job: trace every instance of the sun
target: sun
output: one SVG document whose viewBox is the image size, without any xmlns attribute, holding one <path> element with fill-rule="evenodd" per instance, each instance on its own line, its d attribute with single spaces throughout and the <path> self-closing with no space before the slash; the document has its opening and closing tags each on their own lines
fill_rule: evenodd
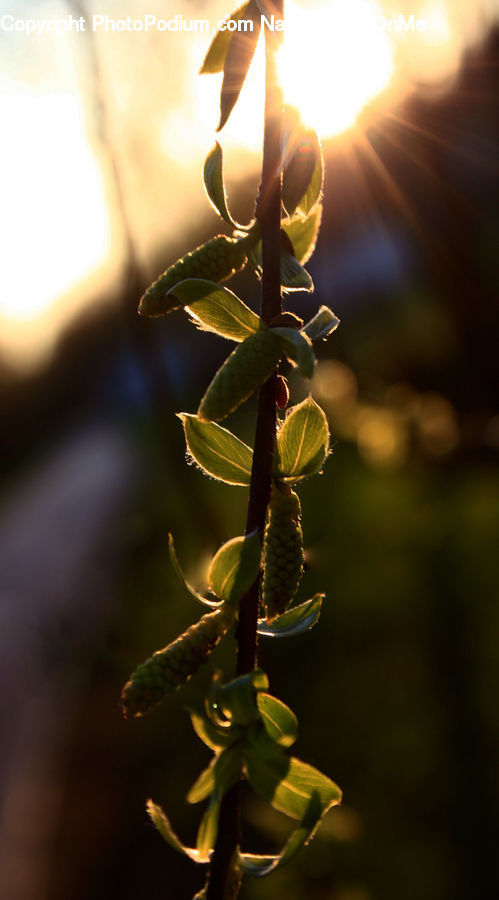
<svg viewBox="0 0 499 900">
<path fill-rule="evenodd" d="M 376 26 L 376 16 L 382 15 L 382 7 L 373 0 L 306 0 L 286 0 L 283 44 L 279 54 L 279 69 L 285 102 L 298 108 L 305 124 L 315 128 L 321 139 L 340 134 L 352 126 L 367 103 L 388 87 L 395 73 L 394 44 L 389 35 Z M 236 106 L 224 131 L 224 145 L 242 148 L 255 154 L 260 151 L 263 134 L 262 115 L 264 84 L 264 53 L 262 35 Z M 220 82 L 217 78 L 202 76 L 196 86 L 198 122 L 210 133 L 218 116 Z M 198 57 L 197 67 L 206 50 L 200 36 L 199 45 L 191 47 Z M 172 128 L 169 120 L 167 132 L 171 136 Z"/>
<path fill-rule="evenodd" d="M 393 49 L 387 34 L 375 26 L 375 18 L 381 11 L 378 4 L 364 0 L 334 0 L 326 5 L 299 6 L 291 2 L 286 2 L 286 22 L 283 46 L 280 52 L 279 67 L 286 102 L 297 107 L 306 123 L 314 127 L 322 138 L 341 133 L 352 126 L 365 105 L 390 84 L 394 71 Z"/>
</svg>

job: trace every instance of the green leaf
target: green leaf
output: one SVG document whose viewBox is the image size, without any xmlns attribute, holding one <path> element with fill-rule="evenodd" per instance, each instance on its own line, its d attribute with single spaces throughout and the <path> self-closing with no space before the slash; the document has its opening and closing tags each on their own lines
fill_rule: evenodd
<svg viewBox="0 0 499 900">
<path fill-rule="evenodd" d="M 293 607 L 275 619 L 270 624 L 264 619 L 258 620 L 258 626 L 257 630 L 259 635 L 270 637 L 285 637 L 297 635 L 309 630 L 316 624 L 319 619 L 323 600 L 325 596 L 324 594 L 316 594 L 313 598 L 297 606 Z"/>
<path fill-rule="evenodd" d="M 207 798 L 213 791 L 215 787 L 215 766 L 218 758 L 214 757 L 208 766 L 200 774 L 190 789 L 186 797 L 187 801 L 193 804 L 201 801 Z"/>
<path fill-rule="evenodd" d="M 273 806 L 290 817 L 301 818 L 306 814 L 312 795 L 317 793 L 323 814 L 332 806 L 341 802 L 342 792 L 334 782 L 321 772 L 312 766 L 296 758 L 291 758 L 289 768 L 285 778 L 279 784 L 271 800 Z"/>
<path fill-rule="evenodd" d="M 302 132 L 298 139 L 294 143 L 292 154 L 285 164 L 283 172 L 282 187 L 282 201 L 287 214 L 291 216 L 300 205 L 304 204 L 304 212 L 308 213 L 318 200 L 322 186 L 322 156 L 319 141 L 316 132 L 310 129 Z"/>
<path fill-rule="evenodd" d="M 313 794 L 318 794 L 322 814 L 331 806 L 341 801 L 341 792 L 337 785 L 320 771 L 296 758 L 289 758 L 274 744 L 259 737 L 246 743 L 244 750 L 246 776 L 253 789 L 276 809 L 292 818 L 301 819 L 305 816 Z"/>
<path fill-rule="evenodd" d="M 184 427 L 187 449 L 190 456 L 206 474 L 226 483 L 234 485 L 249 486 L 251 478 L 252 460 L 252 450 L 228 430 L 213 422 L 203 422 L 196 415 L 181 413 L 179 417 Z"/>
<path fill-rule="evenodd" d="M 233 32 L 226 51 L 223 69 L 224 72 L 220 100 L 220 118 L 217 131 L 221 130 L 226 123 L 236 103 L 243 85 L 255 51 L 260 31 L 260 17 L 255 4 L 250 2 L 246 11 L 247 17 L 253 21 L 253 30 Z"/>
<path fill-rule="evenodd" d="M 282 746 L 289 747 L 295 742 L 297 735 L 298 722 L 297 718 L 291 709 L 278 699 L 266 693 L 260 692 L 257 695 L 257 704 L 261 714 L 264 726 L 269 737 Z"/>
<path fill-rule="evenodd" d="M 217 141 L 215 145 L 206 158 L 204 166 L 204 184 L 209 198 L 213 206 L 223 220 L 228 224 L 235 228 L 239 228 L 238 223 L 233 220 L 228 209 L 223 177 L 223 153 L 220 145 Z"/>
<path fill-rule="evenodd" d="M 244 873 L 259 877 L 264 877 L 289 862 L 303 846 L 307 844 L 312 838 L 322 814 L 321 802 L 318 794 L 314 792 L 307 807 L 305 814 L 298 827 L 294 829 L 280 854 L 276 856 L 269 856 L 241 853 L 239 855 L 239 864 Z"/>
<path fill-rule="evenodd" d="M 314 286 L 311 277 L 298 260 L 287 250 L 281 246 L 280 265 L 281 286 L 288 292 L 302 290 L 310 292 L 314 290 Z M 256 275 L 261 278 L 263 265 L 262 258 L 262 245 L 260 240 L 254 247 L 249 249 L 247 255 L 248 260 Z M 283 229 L 287 234 L 287 228 Z"/>
<path fill-rule="evenodd" d="M 194 861 L 199 863 L 204 861 L 200 856 L 199 851 L 196 849 L 185 847 L 174 832 L 168 819 L 162 808 L 149 799 L 146 804 L 147 811 L 153 823 L 165 841 L 177 851 L 186 855 Z"/>
<path fill-rule="evenodd" d="M 239 725 L 245 726 L 259 720 L 261 716 L 256 701 L 257 692 L 268 689 L 268 678 L 262 670 L 257 669 L 252 672 L 234 679 L 216 691 L 216 700 L 223 714 L 233 722 Z"/>
<path fill-rule="evenodd" d="M 294 481 L 319 472 L 323 465 L 329 450 L 329 433 L 326 417 L 323 411 L 312 398 L 309 397 L 301 403 L 292 407 L 288 413 L 278 433 L 275 465 L 278 478 Z"/>
<path fill-rule="evenodd" d="M 313 291 L 314 287 L 312 279 L 309 274 L 292 254 L 281 248 L 280 264 L 281 276 L 281 285 L 287 292 L 302 290 L 309 292 Z"/>
<path fill-rule="evenodd" d="M 189 803 L 196 803 L 205 799 L 214 791 L 220 798 L 240 777 L 242 766 L 242 758 L 240 749 L 232 747 L 223 751 L 217 755 L 200 775 L 189 791 L 186 798 Z"/>
<path fill-rule="evenodd" d="M 302 328 L 302 332 L 306 334 L 312 341 L 324 339 L 338 327 L 340 321 L 331 310 L 326 306 L 322 305 L 314 317 Z"/>
<path fill-rule="evenodd" d="M 222 728 L 218 727 L 210 720 L 195 710 L 189 709 L 192 725 L 199 738 L 211 749 L 216 752 L 226 748 L 232 744 L 239 737 L 239 730 L 236 726 Z"/>
<path fill-rule="evenodd" d="M 206 55 L 202 66 L 200 70 L 200 74 L 214 74 L 223 71 L 227 51 L 232 38 L 233 32 L 226 30 L 222 31 L 218 31 L 211 43 Z M 248 10 L 251 3 L 247 2 L 230 14 L 225 21 L 232 20 L 236 21 L 247 16 Z"/>
<path fill-rule="evenodd" d="M 209 862 L 211 852 L 215 844 L 217 835 L 221 801 L 221 797 L 213 793 L 209 804 L 202 818 L 198 831 L 196 845 L 200 862 Z"/>
<path fill-rule="evenodd" d="M 316 359 L 310 338 L 306 334 L 294 328 L 282 327 L 278 327 L 270 329 L 282 339 L 284 351 L 287 356 L 297 367 L 299 374 L 309 379 L 313 376 Z"/>
<path fill-rule="evenodd" d="M 195 321 L 199 324 L 202 329 L 239 342 L 260 329 L 262 320 L 232 292 L 216 283 L 205 279 L 186 279 L 175 286 L 175 294 Z"/>
<path fill-rule="evenodd" d="M 176 553 L 172 534 L 169 534 L 169 554 L 171 563 L 173 568 L 186 592 L 200 603 L 212 607 L 219 607 L 222 603 L 219 601 L 211 601 L 200 594 L 188 583 L 180 566 Z"/>
<path fill-rule="evenodd" d="M 261 548 L 258 531 L 254 530 L 250 535 L 234 538 L 226 543 L 218 550 L 211 563 L 208 574 L 208 581 L 210 588 L 215 595 L 226 602 L 237 602 L 242 597 L 257 578 L 260 567 Z"/>
<path fill-rule="evenodd" d="M 319 201 L 321 197 L 324 179 L 324 165 L 322 152 L 317 135 L 313 132 L 309 132 L 308 137 L 314 148 L 315 167 L 307 189 L 298 205 L 298 209 L 305 215 L 309 214 L 313 208 Z"/>
<path fill-rule="evenodd" d="M 314 251 L 320 227 L 322 212 L 322 208 L 321 204 L 317 204 L 306 218 L 294 216 L 291 222 L 282 222 L 282 228 L 286 233 L 291 241 L 295 256 L 301 264 L 305 264 L 311 256 Z"/>
</svg>

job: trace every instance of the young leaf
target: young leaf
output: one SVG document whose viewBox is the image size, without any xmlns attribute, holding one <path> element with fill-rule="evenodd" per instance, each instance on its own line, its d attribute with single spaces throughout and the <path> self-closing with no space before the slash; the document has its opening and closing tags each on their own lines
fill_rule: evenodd
<svg viewBox="0 0 499 900">
<path fill-rule="evenodd" d="M 297 367 L 299 374 L 309 379 L 313 376 L 316 360 L 311 341 L 309 337 L 301 331 L 294 328 L 280 327 L 276 327 L 271 330 L 280 337 L 283 343 L 283 348 L 286 355 Z"/>
<path fill-rule="evenodd" d="M 224 750 L 215 757 L 210 764 L 200 775 L 186 796 L 189 803 L 196 803 L 202 801 L 213 792 L 219 797 L 223 796 L 240 777 L 242 768 L 242 756 L 239 748 L 233 747 Z"/>
<path fill-rule="evenodd" d="M 229 746 L 236 740 L 239 734 L 237 728 L 229 728 L 222 729 L 216 726 L 208 719 L 196 711 L 191 709 L 189 711 L 193 728 L 200 739 L 211 749 L 216 752 Z"/>
<path fill-rule="evenodd" d="M 282 184 L 282 202 L 287 213 L 290 217 L 302 203 L 309 208 L 303 211 L 308 212 L 315 204 L 319 198 L 322 182 L 322 175 L 318 181 L 317 170 L 322 171 L 322 156 L 317 135 L 312 129 L 302 132 L 296 143 L 291 157 L 284 166 Z"/>
<path fill-rule="evenodd" d="M 198 417 L 203 421 L 221 421 L 232 412 L 269 378 L 276 368 L 282 354 L 281 340 L 271 330 L 263 326 L 260 330 L 252 334 L 239 344 L 214 376 L 201 401 L 198 411 Z"/>
<path fill-rule="evenodd" d="M 292 710 L 281 701 L 267 693 L 259 692 L 257 695 L 257 704 L 260 711 L 265 729 L 269 737 L 277 743 L 285 747 L 289 747 L 295 742 L 297 735 L 298 721 Z"/>
<path fill-rule="evenodd" d="M 218 705 L 226 717 L 236 724 L 245 726 L 259 720 L 261 716 L 256 701 L 257 692 L 268 689 L 268 678 L 262 670 L 258 669 L 234 679 L 218 689 L 216 693 Z"/>
<path fill-rule="evenodd" d="M 322 152 L 317 135 L 314 131 L 307 132 L 307 139 L 310 143 L 315 161 L 314 170 L 307 189 L 298 204 L 298 208 L 304 215 L 308 215 L 321 198 L 324 179 L 324 165 Z"/>
<path fill-rule="evenodd" d="M 195 862 L 200 862 L 204 861 L 200 857 L 199 851 L 196 849 L 185 847 L 174 832 L 168 819 L 162 808 L 149 799 L 146 804 L 147 811 L 153 823 L 165 841 L 177 851 L 186 855 Z"/>
<path fill-rule="evenodd" d="M 234 538 L 222 546 L 215 555 L 211 563 L 208 574 L 208 581 L 210 588 L 215 595 L 225 601 L 234 603 L 239 601 L 256 579 L 260 568 L 261 549 L 258 531 L 254 531 L 250 535 Z"/>
<path fill-rule="evenodd" d="M 314 767 L 296 758 L 291 758 L 289 768 L 285 777 L 279 784 L 272 798 L 272 805 L 277 809 L 293 818 L 302 818 L 305 814 L 312 795 L 317 793 L 323 814 L 332 806 L 341 802 L 342 792 L 334 782 Z"/>
<path fill-rule="evenodd" d="M 206 55 L 202 66 L 200 70 L 200 74 L 214 74 L 223 71 L 227 51 L 234 33 L 226 29 L 224 30 L 219 30 L 212 41 Z M 250 3 L 246 2 L 227 17 L 226 21 L 230 20 L 237 21 L 247 16 L 248 10 Z"/>
<path fill-rule="evenodd" d="M 246 776 L 253 789 L 276 809 L 292 818 L 302 819 L 306 813 L 312 796 L 315 792 L 319 798 L 322 815 L 330 806 L 341 802 L 341 791 L 335 783 L 314 767 L 294 757 L 288 758 L 276 745 L 261 737 L 253 737 L 251 741 L 247 741 L 244 750 Z"/>
<path fill-rule="evenodd" d="M 228 209 L 223 177 L 223 155 L 221 145 L 217 142 L 206 158 L 204 166 L 204 185 L 209 198 L 213 206 L 223 220 L 234 228 L 240 227 L 232 218 Z"/>
<path fill-rule="evenodd" d="M 289 292 L 293 291 L 304 290 L 311 293 L 314 289 L 313 281 L 309 274 L 292 254 L 281 248 L 280 262 L 281 278 L 281 284 L 284 289 Z"/>
<path fill-rule="evenodd" d="M 299 110 L 295 107 L 286 103 L 282 108 L 281 127 L 281 156 L 279 170 L 281 173 L 292 156 L 298 140 L 304 129 L 304 127 Z"/>
<path fill-rule="evenodd" d="M 219 480 L 232 485 L 249 486 L 251 478 L 252 460 L 252 450 L 228 430 L 215 423 L 201 421 L 196 415 L 181 413 L 179 417 L 183 423 L 188 454 L 199 466 L 205 473 Z"/>
<path fill-rule="evenodd" d="M 322 305 L 314 317 L 302 328 L 302 332 L 306 334 L 312 341 L 324 339 L 338 327 L 340 321 L 331 310 L 326 306 Z"/>
<path fill-rule="evenodd" d="M 321 204 L 317 204 L 305 218 L 295 216 L 291 221 L 282 223 L 282 228 L 286 233 L 291 241 L 295 256 L 302 265 L 306 263 L 314 251 L 319 231 L 322 213 L 322 208 Z"/>
<path fill-rule="evenodd" d="M 202 279 L 188 279 L 175 286 L 175 293 L 193 319 L 198 323 L 203 330 L 213 332 L 222 336 L 239 342 L 260 329 L 261 319 L 232 292 L 214 282 Z"/>
<path fill-rule="evenodd" d="M 314 290 L 314 286 L 311 277 L 298 260 L 289 250 L 281 246 L 280 263 L 281 285 L 287 292 L 302 290 L 310 292 Z M 262 273 L 262 245 L 260 240 L 255 246 L 247 251 L 247 258 L 256 275 L 260 278 Z M 287 235 L 287 227 L 282 229 Z"/>
<path fill-rule="evenodd" d="M 276 460 L 276 467 L 277 477 L 286 480 L 297 480 L 313 474 L 319 472 L 328 454 L 329 446 L 329 434 L 327 422 L 324 412 L 310 396 L 301 403 L 291 408 L 277 436 Z"/>
<path fill-rule="evenodd" d="M 221 605 L 221 601 L 211 601 L 200 594 L 188 583 L 180 566 L 176 553 L 174 545 L 173 536 L 169 533 L 169 554 L 171 563 L 173 568 L 186 592 L 200 603 L 212 607 L 217 607 Z"/>
<path fill-rule="evenodd" d="M 221 130 L 226 123 L 232 110 L 236 103 L 243 85 L 255 51 L 260 31 L 260 18 L 255 2 L 250 2 L 246 11 L 247 17 L 252 21 L 253 29 L 246 31 L 237 31 L 233 32 L 226 52 L 223 70 L 224 72 L 221 91 L 220 106 L 221 113 L 217 131 Z"/>
<path fill-rule="evenodd" d="M 215 844 L 217 835 L 221 801 L 221 796 L 213 794 L 209 804 L 202 818 L 198 831 L 196 845 L 200 862 L 209 862 L 210 856 Z"/>
<path fill-rule="evenodd" d="M 215 756 L 210 763 L 200 774 L 190 789 L 186 797 L 187 801 L 192 804 L 200 802 L 208 797 L 212 793 L 215 788 L 215 767 L 218 757 Z"/>
<path fill-rule="evenodd" d="M 239 853 L 239 863 L 244 873 L 259 877 L 264 877 L 289 862 L 303 846 L 307 844 L 312 837 L 322 814 L 322 806 L 318 794 L 314 792 L 307 807 L 305 814 L 298 827 L 292 832 L 280 854 L 276 856 L 268 856 Z"/>
<path fill-rule="evenodd" d="M 265 619 L 259 620 L 257 630 L 259 635 L 270 637 L 285 637 L 298 635 L 312 628 L 317 622 L 320 616 L 322 602 L 325 596 L 324 594 L 316 594 L 313 598 L 303 603 L 288 610 L 269 624 Z"/>
<path fill-rule="evenodd" d="M 242 766 L 242 756 L 239 748 L 232 747 L 223 751 L 215 756 L 209 765 L 199 776 L 189 791 L 186 798 L 189 803 L 196 803 L 206 799 L 212 792 L 221 797 L 240 778 Z"/>
</svg>

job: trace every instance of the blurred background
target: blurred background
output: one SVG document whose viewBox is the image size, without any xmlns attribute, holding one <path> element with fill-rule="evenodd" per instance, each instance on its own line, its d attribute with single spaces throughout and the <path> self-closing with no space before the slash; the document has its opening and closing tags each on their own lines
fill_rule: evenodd
<svg viewBox="0 0 499 900">
<path fill-rule="evenodd" d="M 340 329 L 321 347 L 311 392 L 328 413 L 335 447 L 324 474 L 301 487 L 308 569 L 299 597 L 324 589 L 328 594 L 320 626 L 301 639 L 261 644 L 261 660 L 275 692 L 297 712 L 301 729 L 295 753 L 326 771 L 344 789 L 344 806 L 329 813 L 313 845 L 280 874 L 244 884 L 242 900 L 488 900 L 499 895 L 497 852 L 499 791 L 497 698 L 499 685 L 497 383 L 499 5 L 496 0 L 378 3 L 367 0 L 290 1 L 281 68 L 287 97 L 321 133 L 326 161 L 324 216 L 317 249 L 309 265 L 316 293 L 292 295 L 286 305 L 307 319 L 324 302 L 342 319 Z M 150 894 L 182 900 L 200 888 L 203 874 L 164 844 L 144 814 L 146 796 L 164 805 L 182 838 L 193 842 L 200 812 L 184 803 L 185 793 L 210 754 L 193 735 L 184 705 L 196 702 L 210 679 L 209 669 L 148 719 L 124 723 L 119 710 L 120 688 L 136 665 L 194 621 L 200 611 L 182 594 L 168 561 L 167 534 L 173 531 L 180 560 L 198 585 L 217 546 L 244 529 L 246 491 L 213 483 L 184 463 L 183 435 L 175 411 L 192 411 L 228 347 L 215 336 L 198 334 L 180 313 L 150 322 L 139 320 L 135 308 L 145 286 L 178 257 L 222 229 L 202 190 L 202 163 L 214 140 L 220 78 L 197 75 L 210 35 L 190 32 L 91 32 L 34 35 L 2 30 L 0 50 L 1 161 L 0 398 L 2 412 L 0 540 L 0 896 L 6 900 L 136 900 Z M 222 135 L 231 210 L 240 221 L 249 221 L 259 180 L 262 86 L 261 47 L 236 110 Z M 0 12 L 16 19 L 79 16 L 208 18 L 212 24 L 230 13 L 225 1 L 28 2 L 0 2 Z M 248 795 L 245 830 L 247 847 L 272 853 L 286 834 L 287 821 Z M 426 31 L 408 33 L 369 28 L 373 14 L 424 18 Z M 254 402 L 248 402 L 228 425 L 247 442 L 253 441 Z M 257 309 L 258 283 L 244 271 L 229 286 Z M 231 675 L 233 639 L 217 650 L 213 661 Z M 308 387 L 291 377 L 292 401 L 301 400 Z"/>
</svg>

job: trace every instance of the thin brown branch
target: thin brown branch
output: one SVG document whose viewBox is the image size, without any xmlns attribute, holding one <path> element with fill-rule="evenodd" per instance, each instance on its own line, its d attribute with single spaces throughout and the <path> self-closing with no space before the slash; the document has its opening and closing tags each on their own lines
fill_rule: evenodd
<svg viewBox="0 0 499 900">
<path fill-rule="evenodd" d="M 264 142 L 261 186 L 256 211 L 262 234 L 263 268 L 262 278 L 261 317 L 268 323 L 281 312 L 280 259 L 281 186 L 279 168 L 281 149 L 281 124 L 282 94 L 278 79 L 276 54 L 280 39 L 279 33 L 265 30 L 266 61 Z M 270 490 L 276 431 L 276 404 L 275 400 L 276 372 L 259 390 L 257 417 L 246 528 L 246 534 L 258 528 L 262 536 Z M 239 880 L 236 873 L 235 855 L 240 839 L 240 821 L 239 810 L 240 784 L 236 784 L 223 798 L 218 835 L 211 862 L 206 895 L 207 900 L 234 900 L 239 890 Z M 241 600 L 239 613 L 237 671 L 238 675 L 254 670 L 257 659 L 257 626 L 259 599 L 259 579 Z M 273 10 L 277 19 L 283 19 L 283 0 L 277 0 Z"/>
</svg>

